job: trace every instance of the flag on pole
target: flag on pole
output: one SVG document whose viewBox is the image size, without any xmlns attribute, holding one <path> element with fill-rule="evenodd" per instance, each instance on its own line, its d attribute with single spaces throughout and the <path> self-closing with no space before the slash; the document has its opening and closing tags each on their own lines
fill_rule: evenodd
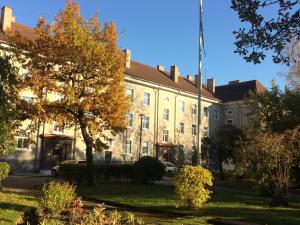
<svg viewBox="0 0 300 225">
<path fill-rule="evenodd" d="M 197 138 L 197 163 L 198 165 L 201 164 L 201 122 L 202 114 L 201 116 L 202 109 L 201 105 L 202 87 L 202 76 L 201 72 L 202 68 L 202 51 L 204 48 L 204 42 L 203 23 L 202 19 L 203 15 L 203 4 L 202 0 L 200 0 L 199 23 L 199 42 L 198 69 L 198 75 L 197 79 L 198 87 L 198 113 Z"/>
</svg>

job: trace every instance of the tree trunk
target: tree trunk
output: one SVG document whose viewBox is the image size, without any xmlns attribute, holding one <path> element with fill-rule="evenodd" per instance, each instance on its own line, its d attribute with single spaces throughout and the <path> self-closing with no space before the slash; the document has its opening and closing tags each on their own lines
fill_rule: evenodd
<svg viewBox="0 0 300 225">
<path fill-rule="evenodd" d="M 94 184 L 93 164 L 93 140 L 88 133 L 87 124 L 82 120 L 84 119 L 79 119 L 80 126 L 83 138 L 86 145 L 86 151 L 87 169 L 87 183 L 89 186 L 93 186 Z"/>
<path fill-rule="evenodd" d="M 283 187 L 279 190 L 276 190 L 276 192 L 272 197 L 272 199 L 270 205 L 273 206 L 288 206 L 288 187 L 287 185 Z"/>
<path fill-rule="evenodd" d="M 223 161 L 220 153 L 218 153 L 218 162 L 219 176 L 220 179 L 223 180 L 225 179 L 224 174 L 223 165 Z"/>
</svg>

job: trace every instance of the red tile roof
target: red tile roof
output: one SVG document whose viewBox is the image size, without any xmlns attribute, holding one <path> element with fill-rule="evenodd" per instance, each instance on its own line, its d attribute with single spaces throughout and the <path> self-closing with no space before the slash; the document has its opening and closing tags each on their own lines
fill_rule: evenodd
<svg viewBox="0 0 300 225">
<path fill-rule="evenodd" d="M 26 26 L 22 24 L 16 23 L 12 23 L 11 26 L 11 32 L 15 33 L 16 32 L 20 33 L 22 36 L 30 40 L 35 40 L 35 32 L 33 28 L 28 26 Z M 2 30 L 0 33 L 0 40 L 6 41 L 5 40 L 5 34 Z"/>
<path fill-rule="evenodd" d="M 172 80 L 170 76 L 169 72 L 164 72 L 160 71 L 153 67 L 133 61 L 132 60 L 130 68 L 127 68 L 125 73 L 128 75 L 138 79 L 172 88 L 178 90 L 198 95 L 198 90 L 194 83 L 185 78 L 180 76 L 177 83 Z M 248 95 L 249 91 L 257 92 L 265 91 L 266 89 L 261 83 L 255 80 L 233 84 L 220 86 L 216 86 L 216 90 L 215 94 L 213 94 L 207 90 L 206 84 L 203 85 L 202 94 L 205 97 L 214 100 L 220 100 L 223 102 L 241 100 Z M 24 37 L 31 40 L 35 40 L 34 29 L 28 26 L 16 23 L 12 23 L 12 32 L 18 32 Z M 5 34 L 2 30 L 0 33 L 0 40 L 5 41 Z"/>
<path fill-rule="evenodd" d="M 259 81 L 255 80 L 241 82 L 229 84 L 228 85 L 216 86 L 216 88 L 215 95 L 223 102 L 236 101 L 244 99 L 244 98 L 249 96 L 249 92 L 259 93 L 263 92 L 267 90 Z"/>
<path fill-rule="evenodd" d="M 177 83 L 172 80 L 169 73 L 160 71 L 153 67 L 133 61 L 131 61 L 131 65 L 130 68 L 126 68 L 126 70 L 125 74 L 129 75 L 129 76 L 149 82 L 162 85 L 168 87 L 178 90 L 198 95 L 198 90 L 194 83 L 193 83 L 185 78 L 180 76 Z M 204 97 L 215 100 L 218 100 L 212 93 L 207 90 L 206 85 L 203 85 L 202 94 Z"/>
</svg>

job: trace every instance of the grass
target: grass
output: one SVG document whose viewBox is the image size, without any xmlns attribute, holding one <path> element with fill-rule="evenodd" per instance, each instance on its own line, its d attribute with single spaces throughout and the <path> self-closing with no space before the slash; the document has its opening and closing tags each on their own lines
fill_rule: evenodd
<svg viewBox="0 0 300 225">
<path fill-rule="evenodd" d="M 6 225 L 11 224 L 15 224 L 15 223 L 24 213 L 24 212 L 28 211 L 33 208 L 37 207 L 38 203 L 38 201 L 35 197 L 23 195 L 14 194 L 10 193 L 5 193 L 0 191 L 0 224 L 4 224 Z"/>
<path fill-rule="evenodd" d="M 242 188 L 226 187 L 219 186 L 215 189 L 211 199 L 200 211 L 194 211 L 176 208 L 177 201 L 174 196 L 174 190 L 172 186 L 156 185 L 117 184 L 101 184 L 95 187 L 78 186 L 78 192 L 84 197 L 92 198 L 101 201 L 110 202 L 127 205 L 133 207 L 137 207 L 142 210 L 153 212 L 160 212 L 166 214 L 165 221 L 160 224 L 206 224 L 207 219 L 217 217 L 221 217 L 229 219 L 251 222 L 260 224 L 279 225 L 296 225 L 300 224 L 300 201 L 291 201 L 289 207 L 284 207 L 272 208 L 268 207 L 269 198 L 262 197 L 251 191 Z M 176 219 L 177 216 L 181 218 Z"/>
</svg>

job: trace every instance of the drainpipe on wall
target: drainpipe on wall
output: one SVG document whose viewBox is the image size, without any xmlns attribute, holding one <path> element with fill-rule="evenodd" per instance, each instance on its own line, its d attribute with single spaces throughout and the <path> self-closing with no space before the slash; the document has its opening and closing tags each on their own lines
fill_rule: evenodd
<svg viewBox="0 0 300 225">
<path fill-rule="evenodd" d="M 173 140 L 174 144 L 176 141 L 176 135 L 177 125 L 176 127 L 177 121 L 177 98 L 180 93 L 180 91 L 176 94 L 175 99 L 175 103 L 174 118 L 174 142 Z"/>
</svg>

